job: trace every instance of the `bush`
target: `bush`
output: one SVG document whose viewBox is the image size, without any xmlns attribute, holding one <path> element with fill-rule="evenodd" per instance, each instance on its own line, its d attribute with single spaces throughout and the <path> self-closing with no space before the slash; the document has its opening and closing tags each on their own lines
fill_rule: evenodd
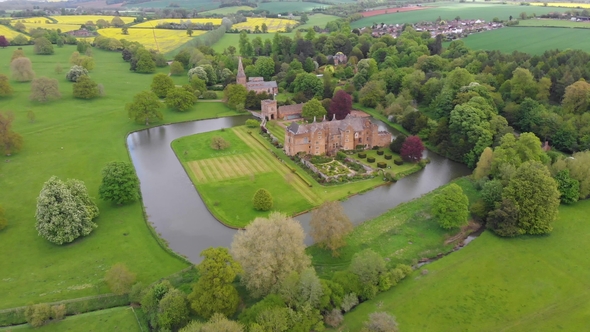
<svg viewBox="0 0 590 332">
<path fill-rule="evenodd" d="M 203 93 L 202 96 L 203 99 L 216 99 L 218 98 L 216 93 L 212 91 L 207 91 Z"/>
<path fill-rule="evenodd" d="M 394 317 L 385 312 L 376 312 L 369 315 L 369 321 L 365 323 L 365 327 L 367 331 L 372 332 L 397 332 L 398 330 L 397 323 Z"/>
<path fill-rule="evenodd" d="M 66 79 L 72 82 L 77 82 L 79 77 L 84 75 L 88 75 L 88 70 L 81 66 L 75 65 L 70 68 L 70 69 L 66 75 Z"/>
<path fill-rule="evenodd" d="M 391 160 L 392 159 L 392 155 L 384 155 L 384 158 L 387 160 Z"/>
<path fill-rule="evenodd" d="M 226 140 L 219 136 L 216 136 L 212 138 L 211 147 L 212 148 L 215 150 L 222 150 L 230 147 L 230 142 L 226 141 Z"/>
<path fill-rule="evenodd" d="M 45 303 L 28 306 L 25 310 L 25 316 L 27 321 L 31 326 L 35 327 L 39 327 L 43 325 L 50 319 L 51 315 L 51 309 L 50 305 Z"/>
<path fill-rule="evenodd" d="M 402 159 L 398 158 L 397 158 L 395 159 L 394 160 L 394 164 L 400 166 L 398 165 L 403 165 L 404 161 Z"/>
<path fill-rule="evenodd" d="M 354 293 L 350 293 L 350 294 L 345 295 L 342 300 L 342 309 L 345 313 L 349 311 L 359 304 L 358 296 Z"/>
<path fill-rule="evenodd" d="M 106 273 L 105 277 L 105 281 L 110 289 L 114 294 L 119 295 L 125 294 L 130 292 L 133 284 L 134 284 L 136 276 L 135 274 L 131 273 L 123 263 L 117 263 L 110 269 Z"/>
<path fill-rule="evenodd" d="M 347 156 L 344 152 L 340 151 L 338 151 L 336 157 L 337 160 L 342 161 L 346 159 L 347 157 Z"/>
<path fill-rule="evenodd" d="M 366 153 L 362 152 L 360 153 L 358 153 L 358 157 L 363 159 L 366 158 Z"/>
<path fill-rule="evenodd" d="M 268 211 L 271 209 L 273 205 L 273 201 L 272 197 L 269 192 L 265 189 L 261 188 L 255 194 L 253 198 L 253 203 L 254 209 L 255 209 L 259 211 Z"/>
<path fill-rule="evenodd" d="M 259 122 L 256 120 L 252 119 L 248 119 L 247 121 L 246 119 L 245 125 L 249 128 L 255 128 L 259 126 Z"/>
<path fill-rule="evenodd" d="M 387 166 L 388 165 L 384 162 L 378 162 L 377 164 L 378 168 L 386 168 Z"/>
<path fill-rule="evenodd" d="M 51 307 L 51 318 L 56 321 L 62 320 L 65 317 L 66 313 L 66 308 L 65 304 L 61 304 L 59 305 L 55 305 Z"/>
<path fill-rule="evenodd" d="M 375 158 L 373 157 L 368 157 L 367 160 L 367 162 L 371 163 L 375 162 Z"/>
<path fill-rule="evenodd" d="M 377 150 L 377 155 L 384 155 L 384 151 L 380 150 L 378 152 Z"/>
<path fill-rule="evenodd" d="M 327 325 L 331 327 L 336 328 L 341 325 L 341 324 L 343 320 L 343 316 L 340 309 L 333 309 L 333 310 L 326 314 L 324 320 Z"/>
</svg>

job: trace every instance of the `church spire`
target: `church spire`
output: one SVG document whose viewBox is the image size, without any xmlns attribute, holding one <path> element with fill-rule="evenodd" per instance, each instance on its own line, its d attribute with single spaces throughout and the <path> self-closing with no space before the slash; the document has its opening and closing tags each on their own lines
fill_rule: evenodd
<svg viewBox="0 0 590 332">
<path fill-rule="evenodd" d="M 242 59 L 240 55 L 239 60 L 238 67 L 238 71 L 236 77 L 236 83 L 241 85 L 246 86 L 246 75 L 243 68 Z"/>
</svg>

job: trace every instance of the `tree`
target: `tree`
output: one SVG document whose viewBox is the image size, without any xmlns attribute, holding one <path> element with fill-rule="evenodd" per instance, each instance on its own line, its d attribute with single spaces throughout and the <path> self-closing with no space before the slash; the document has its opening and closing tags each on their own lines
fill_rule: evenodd
<svg viewBox="0 0 590 332">
<path fill-rule="evenodd" d="M 580 80 L 566 87 L 564 97 L 563 95 L 562 105 L 565 111 L 570 112 L 576 114 L 582 114 L 590 110 L 590 84 L 582 80 Z"/>
<path fill-rule="evenodd" d="M 196 103 L 196 98 L 193 93 L 188 91 L 183 88 L 173 88 L 168 91 L 166 98 L 166 105 L 170 108 L 183 112 L 188 110 Z"/>
<path fill-rule="evenodd" d="M 486 227 L 498 235 L 506 237 L 513 237 L 522 234 L 518 226 L 518 208 L 515 206 L 514 201 L 505 199 L 501 201 L 501 202 L 496 209 L 489 212 L 486 221 Z"/>
<path fill-rule="evenodd" d="M 87 99 L 91 99 L 99 96 L 99 92 L 98 85 L 96 82 L 86 75 L 81 75 L 78 79 L 73 85 L 73 96 L 76 98 Z"/>
<path fill-rule="evenodd" d="M 260 57 L 256 60 L 255 64 L 255 68 L 257 75 L 262 77 L 267 81 L 271 79 L 275 72 L 275 63 L 272 58 L 268 57 Z"/>
<path fill-rule="evenodd" d="M 11 63 L 16 59 L 21 57 L 25 57 L 25 55 L 23 50 L 20 46 L 18 49 L 14 50 L 11 56 Z"/>
<path fill-rule="evenodd" d="M 209 321 L 200 327 L 200 329 L 193 330 L 189 330 L 185 331 L 183 328 L 180 332 L 221 332 L 219 331 L 226 332 L 241 332 L 245 331 L 244 327 L 240 323 L 229 320 L 228 318 L 221 314 L 216 314 L 211 317 Z"/>
<path fill-rule="evenodd" d="M 12 79 L 21 82 L 26 82 L 30 81 L 34 78 L 35 74 L 32 68 L 32 64 L 29 58 L 23 57 L 19 57 L 11 61 L 10 65 L 12 74 Z"/>
<path fill-rule="evenodd" d="M 403 134 L 399 133 L 396 137 L 392 142 L 389 147 L 392 152 L 397 153 L 399 154 L 401 151 L 401 149 L 407 137 Z"/>
<path fill-rule="evenodd" d="M 117 295 L 121 295 L 129 293 L 136 279 L 136 275 L 130 272 L 126 266 L 122 263 L 117 263 L 110 268 L 106 273 L 105 277 L 105 281 L 107 285 L 112 292 Z"/>
<path fill-rule="evenodd" d="M 193 291 L 188 297 L 192 308 L 201 316 L 205 318 L 209 318 L 219 312 L 225 316 L 230 317 L 236 312 L 239 301 L 239 296 L 237 290 L 233 285 L 234 280 L 238 274 L 242 273 L 241 267 L 233 258 L 229 253 L 227 248 L 220 247 L 218 248 L 209 248 L 201 252 L 200 256 L 205 259 L 196 267 L 200 274 L 200 278 L 193 286 Z"/>
<path fill-rule="evenodd" d="M 365 327 L 368 332 L 397 332 L 398 328 L 397 323 L 394 317 L 385 312 L 374 312 L 369 315 L 369 321 L 365 323 Z"/>
<path fill-rule="evenodd" d="M 177 61 L 173 61 L 170 66 L 170 74 L 173 76 L 181 76 L 184 72 L 184 68 L 181 62 Z"/>
<path fill-rule="evenodd" d="M 5 215 L 5 212 L 1 205 L 0 207 L 0 231 L 4 229 L 8 225 L 8 221 Z"/>
<path fill-rule="evenodd" d="M 473 172 L 472 176 L 474 180 L 478 180 L 485 177 L 489 176 L 491 172 L 491 168 L 493 156 L 493 152 L 490 147 L 486 147 L 482 153 L 475 169 Z"/>
<path fill-rule="evenodd" d="M 432 215 L 437 218 L 439 225 L 443 228 L 448 229 L 460 227 L 467 224 L 468 220 L 467 220 L 469 213 L 469 202 L 467 197 L 463 192 L 462 188 L 456 184 L 453 183 L 441 189 L 439 193 L 435 195 L 432 205 Z"/>
<path fill-rule="evenodd" d="M 35 328 L 44 325 L 50 319 L 51 313 L 51 308 L 49 304 L 45 303 L 41 303 L 26 307 L 25 312 L 25 317 L 28 323 Z"/>
<path fill-rule="evenodd" d="M 268 31 L 268 25 L 267 27 L 266 23 L 262 23 L 261 27 L 262 33 L 267 33 Z"/>
<path fill-rule="evenodd" d="M 237 84 L 230 84 L 225 87 L 224 93 L 224 98 L 228 107 L 232 109 L 241 111 L 244 107 L 246 98 L 248 92 L 244 86 Z"/>
<path fill-rule="evenodd" d="M 562 203 L 567 204 L 571 204 L 577 202 L 579 198 L 579 191 L 580 185 L 579 181 L 571 177 L 568 169 L 565 169 L 558 172 L 554 177 L 558 184 L 558 189 L 560 193 L 560 199 Z"/>
<path fill-rule="evenodd" d="M 166 97 L 169 91 L 175 88 L 175 85 L 172 79 L 168 75 L 161 73 L 157 73 L 153 78 L 151 85 L 151 91 L 155 93 L 160 99 Z"/>
<path fill-rule="evenodd" d="M 74 241 L 76 238 L 89 235 L 97 225 L 92 220 L 97 217 L 99 213 L 98 208 L 90 199 L 85 186 L 82 181 L 71 179 L 64 182 L 53 176 L 44 184 L 37 201 L 36 220 L 36 228 L 40 236 L 51 242 L 59 245 Z"/>
<path fill-rule="evenodd" d="M 187 35 L 190 37 L 192 37 L 193 31 L 191 27 L 189 26 L 186 31 Z"/>
<path fill-rule="evenodd" d="M 54 51 L 53 47 L 51 43 L 48 39 L 44 37 L 39 37 L 41 38 L 36 38 L 34 42 L 34 50 L 35 54 L 44 55 L 50 55 L 54 53 Z"/>
<path fill-rule="evenodd" d="M 12 95 L 13 91 L 13 89 L 10 84 L 7 76 L 3 74 L 0 74 L 0 97 L 4 97 Z"/>
<path fill-rule="evenodd" d="M 401 157 L 406 161 L 417 163 L 422 159 L 422 154 L 424 150 L 424 146 L 421 140 L 418 136 L 408 136 L 402 145 L 400 152 Z"/>
<path fill-rule="evenodd" d="M 273 212 L 266 218 L 257 218 L 242 231 L 238 231 L 234 237 L 231 247 L 231 252 L 234 257 L 241 265 L 244 270 L 241 280 L 254 297 L 258 298 L 266 295 L 278 287 L 283 280 L 293 271 L 300 273 L 310 265 L 310 259 L 305 252 L 305 234 L 300 223 L 278 212 Z"/>
<path fill-rule="evenodd" d="M 230 147 L 231 144 L 223 138 L 219 136 L 214 136 L 211 141 L 211 148 L 215 150 L 222 150 Z"/>
<path fill-rule="evenodd" d="M 111 20 L 110 25 L 116 27 L 121 27 L 125 25 L 124 21 L 120 18 L 120 17 L 116 16 Z"/>
<path fill-rule="evenodd" d="M 163 116 L 159 109 L 162 106 L 158 98 L 153 92 L 149 91 L 143 91 L 133 97 L 133 102 L 126 105 L 126 109 L 130 118 L 139 123 L 145 123 L 146 127 L 150 121 L 158 120 L 162 120 Z"/>
<path fill-rule="evenodd" d="M 253 205 L 255 210 L 262 211 L 268 211 L 272 208 L 273 204 L 273 200 L 271 195 L 266 189 L 262 188 L 258 190 L 257 190 L 254 196 L 253 197 Z"/>
<path fill-rule="evenodd" d="M 78 65 L 73 65 L 70 69 L 66 75 L 66 79 L 67 79 L 72 82 L 77 82 L 80 77 L 82 76 L 86 76 L 88 75 L 88 71 L 87 69 L 83 67 Z"/>
<path fill-rule="evenodd" d="M 352 259 L 351 263 L 349 267 L 349 271 L 358 277 L 361 287 L 360 296 L 365 299 L 369 299 L 376 295 L 378 291 L 378 286 L 387 270 L 385 261 L 381 256 L 370 249 L 367 249 L 355 254 Z"/>
<path fill-rule="evenodd" d="M 99 197 L 104 200 L 120 204 L 130 203 L 138 200 L 140 196 L 139 185 L 139 181 L 131 163 L 127 162 L 109 162 L 102 170 L 102 181 L 99 187 Z"/>
<path fill-rule="evenodd" d="M 332 202 L 326 202 L 317 209 L 312 211 L 312 215 L 310 223 L 311 229 L 310 234 L 313 239 L 320 247 L 331 250 L 334 257 L 338 257 L 338 249 L 346 245 L 345 237 L 353 231 L 353 224 L 345 213 L 340 203 L 336 201 Z"/>
<path fill-rule="evenodd" d="M 4 48 L 10 45 L 9 41 L 8 41 L 4 35 L 0 35 L 0 47 Z"/>
<path fill-rule="evenodd" d="M 518 211 L 518 223 L 517 225 L 520 230 L 520 234 L 544 234 L 552 231 L 552 227 L 551 223 L 556 219 L 558 211 L 560 194 L 558 188 L 557 182 L 551 177 L 547 167 L 540 162 L 536 161 L 527 161 L 520 166 L 510 180 L 507 187 L 504 188 L 502 198 L 508 200 L 512 200 Z"/>
<path fill-rule="evenodd" d="M 502 195 L 503 187 L 502 182 L 498 179 L 493 179 L 495 180 L 488 181 L 484 184 L 481 191 L 481 195 L 484 202 L 488 211 L 493 210 L 496 204 L 502 202 Z"/>
<path fill-rule="evenodd" d="M 500 169 L 502 166 L 511 165 L 516 169 L 523 163 L 527 161 L 540 161 L 544 163 L 548 161 L 548 157 L 542 149 L 541 143 L 538 137 L 532 133 L 522 133 L 517 139 L 513 133 L 510 133 L 503 136 L 500 142 L 500 145 L 495 148 L 493 153 L 491 173 L 494 177 L 498 177 L 500 174 Z"/>
<path fill-rule="evenodd" d="M 385 100 L 385 83 L 382 81 L 368 81 L 364 86 L 359 92 L 359 100 L 362 105 L 368 107 L 375 107 L 380 104 Z"/>
<path fill-rule="evenodd" d="M 21 135 L 12 131 L 12 124 L 14 120 L 14 114 L 11 112 L 6 112 L 4 113 L 0 112 L 0 151 L 7 156 L 9 156 L 13 153 L 20 151 L 23 143 L 23 140 Z"/>
<path fill-rule="evenodd" d="M 329 120 L 331 120 L 335 114 L 337 120 L 341 120 L 345 118 L 351 112 L 352 108 L 352 96 L 347 93 L 343 90 L 338 90 L 334 95 L 331 101 L 328 113 Z"/>
<path fill-rule="evenodd" d="M 135 72 L 140 73 L 153 73 L 156 69 L 156 65 L 154 61 L 150 52 L 144 49 L 141 49 L 137 51 L 137 60 L 135 68 Z"/>
<path fill-rule="evenodd" d="M 188 320 L 190 312 L 186 295 L 182 292 L 176 289 L 172 288 L 163 296 L 158 305 L 158 326 L 160 330 L 167 331 L 177 330 L 181 327 L 185 325 Z"/>
<path fill-rule="evenodd" d="M 34 78 L 31 84 L 31 93 L 29 98 L 34 101 L 42 102 L 46 102 L 52 100 L 56 100 L 61 98 L 61 93 L 60 93 L 57 79 L 55 79 L 44 77 Z"/>
<path fill-rule="evenodd" d="M 320 101 L 314 98 L 309 101 L 303 106 L 301 116 L 309 121 L 316 120 L 321 120 L 327 113 L 325 109 L 322 105 Z"/>
<path fill-rule="evenodd" d="M 191 86 L 195 91 L 199 91 L 199 96 L 207 91 L 207 89 L 206 82 L 198 77 L 197 76 L 193 76 L 190 80 L 190 84 Z"/>
<path fill-rule="evenodd" d="M 295 93 L 302 92 L 308 100 L 314 97 L 322 98 L 323 93 L 323 85 L 322 80 L 315 75 L 310 73 L 299 73 L 296 77 L 292 84 Z"/>
</svg>

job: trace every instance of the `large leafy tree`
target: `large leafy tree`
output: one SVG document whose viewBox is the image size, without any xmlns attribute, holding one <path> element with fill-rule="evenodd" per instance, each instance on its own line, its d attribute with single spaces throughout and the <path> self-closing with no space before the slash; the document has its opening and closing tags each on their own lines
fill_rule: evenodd
<svg viewBox="0 0 590 332">
<path fill-rule="evenodd" d="M 346 245 L 345 237 L 353 231 L 353 224 L 345 213 L 340 203 L 336 201 L 333 202 L 326 202 L 317 209 L 313 210 L 310 223 L 311 229 L 310 234 L 314 241 L 321 247 L 331 250 L 333 256 L 338 257 L 338 249 Z"/>
<path fill-rule="evenodd" d="M 8 156 L 15 152 L 17 152 L 21 149 L 23 142 L 22 136 L 12 130 L 12 124 L 14 120 L 14 114 L 11 112 L 0 112 L 0 152 L 1 152 Z"/>
<path fill-rule="evenodd" d="M 571 177 L 568 169 L 564 169 L 555 174 L 554 178 L 558 184 L 558 189 L 560 193 L 560 199 L 562 203 L 567 204 L 571 204 L 577 202 L 579 198 L 579 191 L 580 185 L 579 181 Z"/>
<path fill-rule="evenodd" d="M 326 110 L 320 101 L 314 98 L 309 101 L 303 106 L 301 116 L 309 121 L 311 121 L 315 119 L 319 121 L 327 114 Z"/>
<path fill-rule="evenodd" d="M 546 166 L 537 161 L 527 161 L 519 166 L 517 171 L 511 178 L 508 184 L 504 189 L 502 197 L 507 200 L 511 200 L 519 211 L 518 226 L 521 234 L 544 234 L 552 231 L 552 223 L 557 217 L 560 195 L 557 183 L 551 176 Z"/>
<path fill-rule="evenodd" d="M 35 73 L 32 68 L 31 60 L 23 56 L 18 57 L 13 59 L 10 65 L 12 75 L 12 79 L 21 82 L 26 82 L 31 81 L 35 77 Z"/>
<path fill-rule="evenodd" d="M 324 88 L 322 80 L 315 75 L 310 73 L 302 73 L 298 74 L 292 84 L 295 93 L 302 92 L 307 99 L 311 99 L 315 97 L 320 98 L 322 97 Z"/>
<path fill-rule="evenodd" d="M 542 149 L 541 143 L 538 137 L 532 133 L 523 133 L 517 138 L 514 134 L 510 133 L 503 136 L 500 142 L 500 145 L 495 148 L 493 154 L 491 166 L 491 172 L 494 177 L 499 176 L 501 172 L 501 168 L 510 165 L 516 169 L 523 163 L 527 161 L 540 161 L 544 163 L 548 161 L 548 157 Z"/>
<path fill-rule="evenodd" d="M 169 91 L 175 88 L 175 85 L 171 77 L 163 73 L 158 73 L 153 77 L 151 85 L 151 91 L 155 93 L 158 97 L 162 98 L 166 97 Z M 205 91 L 200 91 L 203 92 Z"/>
<path fill-rule="evenodd" d="M 338 90 L 334 95 L 331 101 L 330 106 L 328 112 L 328 117 L 331 121 L 335 114 L 337 120 L 341 120 L 345 118 L 351 112 L 352 108 L 352 96 L 347 93 L 343 90 Z"/>
<path fill-rule="evenodd" d="M 57 79 L 45 77 L 34 78 L 31 84 L 31 93 L 29 98 L 34 101 L 41 102 L 45 102 L 53 100 L 61 99 L 61 94 L 59 90 L 59 85 Z"/>
<path fill-rule="evenodd" d="M 3 74 L 0 74 L 0 97 L 4 97 L 12 95 L 13 91 L 13 89 L 10 84 L 7 76 Z"/>
<path fill-rule="evenodd" d="M 99 214 L 98 207 L 93 203 L 89 197 L 85 186 L 82 181 L 71 179 L 64 182 L 53 176 L 44 184 L 37 201 L 36 222 L 36 228 L 39 234 L 49 241 L 59 245 L 71 242 L 79 237 L 89 235 L 97 225 L 93 221 Z"/>
<path fill-rule="evenodd" d="M 582 114 L 590 110 L 590 84 L 585 81 L 581 80 L 570 85 L 565 89 L 565 93 L 563 97 L 562 104 L 563 107 L 566 111 L 577 114 Z"/>
<path fill-rule="evenodd" d="M 200 274 L 200 278 L 193 286 L 193 290 L 188 298 L 193 309 L 201 316 L 208 319 L 216 313 L 220 313 L 230 318 L 237 309 L 239 301 L 239 296 L 237 290 L 232 284 L 237 275 L 241 273 L 242 269 L 229 253 L 228 248 L 219 248 L 209 248 L 201 252 L 200 256 L 205 258 L 197 267 Z"/>
<path fill-rule="evenodd" d="M 169 90 L 166 96 L 166 105 L 170 108 L 183 112 L 189 110 L 193 106 L 196 101 L 194 94 L 182 88 L 173 88 Z"/>
<path fill-rule="evenodd" d="M 47 38 L 44 37 L 40 37 L 35 39 L 34 44 L 34 48 L 35 54 L 48 55 L 50 55 L 54 53 L 54 51 L 53 47 L 51 43 Z"/>
<path fill-rule="evenodd" d="M 424 146 L 421 140 L 418 136 L 408 136 L 402 145 L 400 152 L 401 157 L 406 161 L 412 162 L 416 163 L 422 159 L 422 154 L 424 150 Z"/>
<path fill-rule="evenodd" d="M 224 98 L 228 107 L 232 109 L 240 111 L 244 109 L 245 105 L 246 98 L 248 91 L 244 86 L 237 84 L 230 84 L 225 87 L 224 93 Z"/>
<path fill-rule="evenodd" d="M 9 41 L 8 41 L 4 35 L 0 35 L 0 47 L 4 48 L 10 45 Z"/>
<path fill-rule="evenodd" d="M 101 199 L 119 204 L 123 204 L 135 201 L 139 199 L 139 181 L 131 164 L 127 162 L 110 162 L 102 171 L 103 180 L 99 188 L 99 195 Z"/>
<path fill-rule="evenodd" d="M 73 96 L 77 98 L 86 99 L 91 99 L 99 96 L 99 90 L 98 85 L 96 82 L 86 75 L 81 75 L 78 79 L 73 85 Z"/>
<path fill-rule="evenodd" d="M 299 222 L 277 212 L 272 212 L 268 218 L 257 218 L 242 231 L 237 232 L 231 246 L 231 253 L 240 264 L 244 270 L 241 280 L 254 297 L 263 297 L 278 287 L 283 280 L 293 271 L 300 273 L 310 265 L 310 258 L 306 255 L 304 242 L 305 234 Z"/>
<path fill-rule="evenodd" d="M 260 76 L 264 78 L 264 80 L 270 80 L 273 75 L 274 75 L 275 71 L 275 64 L 272 58 L 268 57 L 258 57 L 255 63 L 255 67 L 256 73 Z"/>
<path fill-rule="evenodd" d="M 441 189 L 439 193 L 434 197 L 432 205 L 432 213 L 437 219 L 439 224 L 442 228 L 449 229 L 460 227 L 467 224 L 468 220 L 467 220 L 469 213 L 469 202 L 467 197 L 463 192 L 462 188 L 456 184 L 453 183 Z"/>
<path fill-rule="evenodd" d="M 145 123 L 145 125 L 149 125 L 150 121 L 158 120 L 162 120 L 163 116 L 159 109 L 161 108 L 161 104 L 157 96 L 153 92 L 149 91 L 143 91 L 134 96 L 133 102 L 126 105 L 126 109 L 130 118 L 139 123 Z"/>
<path fill-rule="evenodd" d="M 368 81 L 359 92 L 359 99 L 360 103 L 364 106 L 371 107 L 375 107 L 385 100 L 385 83 L 382 81 Z"/>
<path fill-rule="evenodd" d="M 493 151 L 490 147 L 486 147 L 482 153 L 480 157 L 476 167 L 474 170 L 472 175 L 473 179 L 478 180 L 490 175 L 493 156 Z"/>
<path fill-rule="evenodd" d="M 522 233 L 518 226 L 518 221 L 519 211 L 512 200 L 503 200 L 498 204 L 497 208 L 489 212 L 486 219 L 486 227 L 494 231 L 498 235 L 508 237 L 513 237 Z"/>
</svg>

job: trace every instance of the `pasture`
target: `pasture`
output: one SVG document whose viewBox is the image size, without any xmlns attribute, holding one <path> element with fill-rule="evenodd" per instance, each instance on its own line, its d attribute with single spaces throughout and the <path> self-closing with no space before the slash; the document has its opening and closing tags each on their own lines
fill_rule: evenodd
<svg viewBox="0 0 590 332">
<path fill-rule="evenodd" d="M 139 3 L 128 3 L 123 6 L 129 8 L 153 8 L 158 9 L 171 8 L 170 5 L 175 4 L 179 6 L 179 8 L 192 9 L 199 11 L 203 11 L 215 9 L 219 7 L 219 2 L 215 2 L 206 0 L 158 0 L 154 1 Z"/>
<path fill-rule="evenodd" d="M 216 18 L 197 18 L 183 19 L 168 18 L 164 19 L 159 19 L 146 21 L 132 26 L 135 28 L 156 28 L 159 24 L 170 23 L 181 23 L 190 21 L 192 23 L 198 24 L 202 24 L 211 23 L 216 26 L 221 24 L 222 19 Z"/>
<path fill-rule="evenodd" d="M 125 145 L 126 134 L 146 127 L 130 121 L 124 107 L 137 92 L 149 89 L 153 75 L 129 72 L 129 64 L 122 60 L 120 52 L 108 52 L 97 49 L 93 50 L 96 67 L 90 74 L 91 78 L 104 85 L 106 95 L 91 101 L 72 98 L 72 83 L 65 79 L 65 73 L 56 74 L 55 68 L 58 63 L 67 69 L 70 55 L 77 50 L 75 46 L 56 47 L 54 55 L 34 55 L 33 46 L 23 46 L 24 53 L 31 59 L 36 75 L 58 79 L 62 99 L 44 104 L 29 101 L 30 83 L 10 82 L 15 91 L 12 97 L 2 98 L 0 111 L 11 111 L 15 114 L 14 131 L 23 136 L 24 144 L 22 151 L 9 157 L 2 156 L 0 166 L 0 203 L 6 212 L 9 226 L 0 233 L 0 252 L 4 253 L 0 265 L 0 309 L 41 302 L 46 302 L 108 293 L 103 278 L 106 270 L 116 263 L 125 263 L 145 285 L 178 271 L 188 265 L 161 248 L 146 224 L 141 202 L 118 206 L 98 199 L 98 187 L 101 181 L 101 169 L 110 161 L 130 161 Z M 90 195 L 98 205 L 101 214 L 96 220 L 98 227 L 90 235 L 63 246 L 57 246 L 38 236 L 35 226 L 36 199 L 43 185 L 53 174 L 63 179 L 74 178 L 84 181 Z M 168 123 L 236 114 L 221 103 L 198 103 L 190 110 L 182 113 L 163 108 L 164 122 Z M 16 47 L 0 48 L 0 73 L 9 74 L 9 60 Z M 173 77 L 176 84 L 186 84 L 187 76 Z M 27 111 L 33 111 L 37 119 L 31 123 L 27 118 Z M 160 68 L 158 72 L 167 73 L 169 68 Z"/>
<path fill-rule="evenodd" d="M 468 47 L 475 50 L 498 50 L 509 53 L 516 51 L 534 54 L 541 54 L 547 50 L 556 49 L 580 49 L 587 52 L 590 51 L 590 30 L 586 29 L 554 28 L 530 27 L 509 27 L 487 32 L 475 34 L 471 35 L 463 40 Z"/>
<path fill-rule="evenodd" d="M 6 36 L 5 37 L 9 40 L 10 40 L 21 34 L 21 33 L 6 26 L 2 25 L 0 25 L 0 35 Z"/>
<path fill-rule="evenodd" d="M 385 311 L 396 316 L 401 331 L 586 331 L 590 312 L 590 270 L 586 268 L 590 263 L 590 244 L 583 235 L 590 231 L 587 217 L 590 212 L 590 199 L 569 206 L 562 205 L 552 233 L 545 236 L 526 236 L 515 238 L 500 238 L 487 231 L 463 249 L 424 267 L 394 288 L 359 306 L 346 315 L 342 330 L 359 331 L 368 314 L 375 311 Z"/>
<path fill-rule="evenodd" d="M 115 16 L 93 15 L 66 15 L 62 16 L 51 16 L 51 18 L 57 20 L 58 23 L 69 24 L 74 24 L 78 25 L 85 24 L 89 21 L 96 23 L 97 20 L 102 19 L 110 23 Z M 128 17 L 120 16 L 121 20 L 126 24 L 130 23 L 134 21 L 135 17 Z"/>
<path fill-rule="evenodd" d="M 247 6 L 233 6 L 231 7 L 224 7 L 206 11 L 199 13 L 202 15 L 210 15 L 215 14 L 224 15 L 229 14 L 236 13 L 239 11 L 250 11 L 254 10 L 254 8 Z"/>
<path fill-rule="evenodd" d="M 171 51 L 186 43 L 196 36 L 206 33 L 205 31 L 199 30 L 194 30 L 192 37 L 188 36 L 185 30 L 153 29 L 131 28 L 128 29 L 128 34 L 124 35 L 121 28 L 107 28 L 103 29 L 99 29 L 98 33 L 103 36 L 111 38 L 124 39 L 131 41 L 136 41 L 142 44 L 148 49 L 152 49 L 160 51 L 162 53 L 166 53 Z"/>
<path fill-rule="evenodd" d="M 535 6 L 541 6 L 556 7 L 571 8 L 575 8 L 586 9 L 590 8 L 590 4 L 586 3 L 578 3 L 558 2 L 550 2 L 546 3 L 542 2 L 531 2 L 530 5 Z"/>
<path fill-rule="evenodd" d="M 434 21 L 440 18 L 444 20 L 453 20 L 458 16 L 463 19 L 479 19 L 491 21 L 495 16 L 502 20 L 508 20 L 509 16 L 518 17 L 520 13 L 525 12 L 529 14 L 535 13 L 538 15 L 556 11 L 556 8 L 518 6 L 514 5 L 470 3 L 458 4 L 445 3 L 422 10 L 410 11 L 367 17 L 351 23 L 351 28 L 357 28 L 369 26 L 375 23 L 397 24 L 414 23 L 424 21 Z"/>
<path fill-rule="evenodd" d="M 280 32 L 284 32 L 288 26 L 293 27 L 300 22 L 287 19 L 265 18 L 247 18 L 247 21 L 235 24 L 232 27 L 232 29 L 247 30 L 254 31 L 257 25 L 261 30 L 262 24 L 266 24 L 268 28 L 268 33 Z"/>
<path fill-rule="evenodd" d="M 527 20 L 521 20 L 519 23 L 519 27 L 551 27 L 572 28 L 590 28 L 590 22 L 579 22 L 568 20 L 544 19 L 529 19 Z"/>
<path fill-rule="evenodd" d="M 283 1 L 281 2 L 268 2 L 259 4 L 258 9 L 270 11 L 268 12 L 273 13 L 290 13 L 299 11 L 300 12 L 308 12 L 316 8 L 325 8 L 330 6 L 328 5 L 310 2 L 298 1 L 297 2 L 291 1 Z"/>
</svg>

